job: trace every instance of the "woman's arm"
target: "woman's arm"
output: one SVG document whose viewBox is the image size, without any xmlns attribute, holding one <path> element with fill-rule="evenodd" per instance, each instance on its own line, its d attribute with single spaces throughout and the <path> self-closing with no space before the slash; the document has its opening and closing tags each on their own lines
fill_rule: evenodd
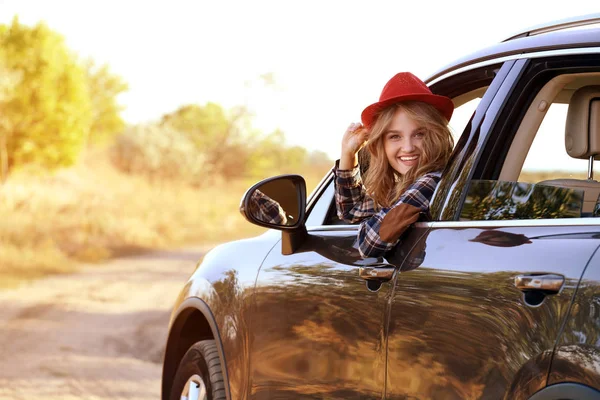
<svg viewBox="0 0 600 400">
<path fill-rule="evenodd" d="M 358 165 L 349 170 L 338 169 L 339 163 L 336 162 L 336 167 L 334 168 L 335 180 L 335 196 L 336 208 L 338 217 L 344 221 L 351 223 L 358 222 L 375 214 L 375 209 L 374 202 L 366 193 L 360 174 Z"/>
<path fill-rule="evenodd" d="M 363 185 L 358 164 L 358 152 L 365 144 L 368 138 L 369 132 L 359 123 L 351 123 L 343 136 L 341 146 L 341 157 L 336 163 L 334 170 L 335 178 L 335 195 L 337 215 L 342 220 L 351 223 L 359 222 L 365 218 L 372 216 L 375 212 L 374 203 L 370 197 L 366 195 L 366 191 Z"/>
<path fill-rule="evenodd" d="M 361 223 L 357 241 L 360 254 L 364 257 L 378 257 L 389 251 L 397 245 L 401 236 L 407 228 L 418 220 L 420 213 L 428 211 L 431 198 L 440 178 L 440 173 L 428 173 L 417 179 L 391 208 L 383 208 L 371 217 Z"/>
</svg>

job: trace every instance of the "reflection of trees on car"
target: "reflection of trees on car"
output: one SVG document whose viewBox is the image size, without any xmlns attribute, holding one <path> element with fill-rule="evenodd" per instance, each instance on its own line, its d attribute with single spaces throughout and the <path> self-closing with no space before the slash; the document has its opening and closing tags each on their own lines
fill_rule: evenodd
<svg viewBox="0 0 600 400">
<path fill-rule="evenodd" d="M 555 357 L 556 362 L 553 362 L 553 373 L 549 385 L 555 381 L 562 381 L 566 379 L 572 379 L 576 377 L 578 382 L 582 382 L 589 386 L 596 387 L 600 384 L 600 379 L 597 378 L 596 370 L 600 364 L 600 353 L 596 347 L 592 345 L 583 344 L 581 345 L 571 345 L 558 348 Z"/>
<path fill-rule="evenodd" d="M 488 274 L 475 272 L 465 273 L 457 280 L 455 271 L 435 270 L 423 267 L 400 275 L 390 318 L 392 322 L 388 343 L 395 365 L 389 371 L 389 378 L 398 382 L 405 380 L 419 385 L 413 395 L 422 398 L 435 398 L 438 385 L 447 396 L 452 389 L 455 399 L 476 398 L 502 398 L 504 391 L 510 384 L 509 378 L 516 374 L 515 368 L 527 362 L 527 354 L 546 351 L 539 345 L 558 336 L 560 324 L 555 324 L 542 331 L 535 329 L 535 323 L 542 317 L 531 315 L 532 311 L 519 306 L 519 297 L 512 283 L 516 273 L 511 271 Z M 565 314 L 559 302 L 548 302 L 533 312 L 558 321 Z M 506 385 L 496 390 L 486 382 L 504 380 Z M 483 307 L 492 298 L 494 302 L 494 313 L 485 312 Z M 523 333 L 517 342 L 509 341 L 515 329 Z M 465 302 L 456 302 L 455 293 L 464 293 Z M 453 348 L 453 358 L 445 358 L 447 347 Z M 477 335 L 466 336 L 464 332 L 477 332 Z M 403 361 L 417 359 L 417 363 L 408 363 Z M 521 325 L 529 326 L 528 330 L 520 330 Z M 488 343 L 496 343 L 491 348 Z M 472 352 L 475 347 L 479 352 Z M 402 307 L 408 303 L 410 307 Z"/>
<path fill-rule="evenodd" d="M 373 313 L 371 308 L 359 303 L 355 300 L 363 297 L 366 289 L 363 281 L 357 275 L 348 273 L 348 268 L 334 262 L 324 262 L 317 264 L 274 265 L 263 272 L 269 275 L 269 283 L 256 286 L 256 312 L 252 319 L 256 321 L 279 321 L 274 324 L 261 324 L 256 330 L 253 366 L 258 376 L 273 376 L 277 380 L 282 380 L 281 371 L 289 370 L 292 365 L 303 373 L 298 375 L 284 377 L 289 389 L 281 387 L 265 389 L 257 388 L 256 395 L 268 398 L 355 398 L 372 398 L 374 393 L 381 393 L 381 377 L 364 374 L 358 379 L 361 371 L 373 371 L 373 364 L 381 362 L 374 354 L 383 354 L 381 348 L 374 348 L 373 344 L 381 334 L 382 313 Z M 383 306 L 386 298 L 373 295 L 374 299 Z M 307 356 L 318 354 L 319 360 Z M 301 349 L 312 349 L 308 353 Z"/>
<path fill-rule="evenodd" d="M 525 244 L 532 244 L 531 240 L 523 234 L 517 234 L 500 230 L 490 229 L 483 231 L 474 238 L 469 241 L 473 242 L 477 242 L 493 246 L 500 247 L 512 247 L 519 246 Z"/>
<path fill-rule="evenodd" d="M 448 179 L 442 179 L 436 191 L 439 192 L 445 192 L 449 190 L 449 198 L 445 199 L 440 198 L 437 202 L 435 195 L 431 210 L 432 217 L 439 209 L 443 209 L 443 214 L 439 216 L 441 220 L 452 220 L 461 202 L 462 194 L 462 190 L 450 190 L 451 187 L 460 188 L 465 188 L 468 180 L 468 175 L 464 172 L 470 170 L 475 160 L 475 156 L 471 155 L 463 165 L 455 163 L 450 167 L 451 171 L 446 171 L 444 175 L 452 176 L 459 173 L 460 174 L 455 183 Z M 446 200 L 446 204 L 444 204 L 444 200 Z M 438 201 L 442 201 L 441 205 Z M 462 174 L 458 171 L 463 171 Z"/>
<path fill-rule="evenodd" d="M 215 303 L 224 310 L 228 310 L 228 314 L 216 313 L 218 325 L 222 331 L 221 339 L 225 348 L 230 350 L 230 356 L 227 360 L 227 369 L 229 378 L 239 382 L 246 382 L 246 377 L 249 366 L 251 341 L 252 337 L 249 333 L 248 323 L 251 319 L 251 290 L 242 287 L 238 278 L 238 271 L 231 269 L 224 272 L 223 277 L 212 283 L 219 299 Z M 240 393 L 232 393 L 233 398 L 250 398 L 250 388 L 246 386 L 238 388 Z"/>
<path fill-rule="evenodd" d="M 435 395 L 435 389 L 439 382 L 451 382 L 457 398 L 478 398 L 486 396 L 481 390 L 492 371 L 501 376 L 513 376 L 512 366 L 525 364 L 524 354 L 528 354 L 530 347 L 557 336 L 559 326 L 550 327 L 544 332 L 545 338 L 536 337 L 540 331 L 533 329 L 525 333 L 518 344 L 497 342 L 498 347 L 507 349 L 500 360 L 496 354 L 478 354 L 478 360 L 482 360 L 474 371 L 470 367 L 478 361 L 472 359 L 472 348 L 487 348 L 479 345 L 480 341 L 497 341 L 499 337 L 510 337 L 509 332 L 515 324 L 534 324 L 536 319 L 531 319 L 528 311 L 515 306 L 517 299 L 510 283 L 514 278 L 516 272 L 504 272 L 492 274 L 473 273 L 465 274 L 460 281 L 440 271 L 419 268 L 408 272 L 411 286 L 401 288 L 405 292 L 393 301 L 399 305 L 392 308 L 391 321 L 402 321 L 402 329 L 391 331 L 389 338 L 389 352 L 399 352 L 397 359 L 402 360 L 404 352 L 408 352 L 406 359 L 413 360 L 414 351 L 420 353 L 417 365 L 396 365 L 389 371 L 390 379 L 406 379 L 406 374 L 414 375 L 411 379 L 421 382 L 424 398 Z M 277 359 L 264 364 L 273 365 L 298 361 L 298 346 L 315 346 L 329 352 L 328 358 L 333 365 L 339 360 L 343 360 L 346 371 L 359 371 L 362 366 L 369 365 L 374 361 L 361 351 L 361 342 L 377 336 L 381 315 L 369 313 L 366 308 L 349 310 L 350 299 L 360 296 L 365 289 L 363 284 L 355 284 L 359 279 L 336 267 L 336 263 L 323 263 L 318 265 L 273 266 L 270 271 L 280 273 L 272 284 L 257 286 L 258 312 L 281 313 L 270 318 L 282 321 L 279 325 L 261 326 L 261 330 L 278 331 L 275 336 L 289 338 L 289 344 L 271 350 L 268 343 L 253 342 L 266 355 L 277 354 Z M 360 388 L 329 387 L 328 395 L 333 396 L 344 388 L 347 396 L 359 398 L 362 392 Z M 497 311 L 491 315 L 479 312 L 479 305 L 489 300 L 492 292 Z M 457 291 L 468 292 L 469 301 L 461 305 L 447 300 Z M 562 315 L 558 302 L 549 302 L 541 312 L 547 315 Z M 454 348 L 459 357 L 448 360 L 439 356 L 448 345 Z M 486 335 L 465 340 L 464 332 L 480 331 Z M 378 390 L 376 382 L 364 382 L 364 387 L 374 391 Z M 260 314 L 251 314 L 252 319 L 261 320 Z M 357 319 L 348 318 L 351 313 L 359 313 Z M 253 368 L 261 369 L 261 363 L 257 362 Z M 400 306 L 405 303 L 412 305 L 408 309 Z M 315 305 L 314 298 L 324 299 Z M 286 282 L 284 291 L 280 285 L 282 281 Z M 464 362 L 456 363 L 462 357 Z M 269 370 L 265 374 L 276 373 Z"/>
<path fill-rule="evenodd" d="M 515 182 L 489 181 L 472 181 L 461 214 L 462 218 L 473 220 L 531 219 L 579 217 L 583 198 L 583 192 L 576 190 L 556 187 Z"/>
<path fill-rule="evenodd" d="M 592 387 L 600 387 L 600 378 L 596 372 L 600 364 L 600 354 L 596 344 L 600 342 L 600 332 L 598 325 L 600 310 L 600 299 L 598 295 L 598 281 L 585 279 L 580 283 L 575 300 L 571 308 L 569 319 L 557 344 L 556 354 L 554 358 L 553 369 L 549 384 L 561 381 L 567 377 L 571 379 L 575 375 L 582 382 Z"/>
</svg>

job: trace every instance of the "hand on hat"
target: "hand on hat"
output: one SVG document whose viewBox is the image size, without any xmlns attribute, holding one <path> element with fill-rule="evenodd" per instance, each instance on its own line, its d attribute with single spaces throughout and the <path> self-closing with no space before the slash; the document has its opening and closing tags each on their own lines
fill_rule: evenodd
<svg viewBox="0 0 600 400">
<path fill-rule="evenodd" d="M 369 132 L 361 123 L 351 123 L 344 134 L 342 141 L 342 153 L 339 166 L 340 169 L 352 169 L 358 162 L 357 152 L 367 143 Z"/>
</svg>

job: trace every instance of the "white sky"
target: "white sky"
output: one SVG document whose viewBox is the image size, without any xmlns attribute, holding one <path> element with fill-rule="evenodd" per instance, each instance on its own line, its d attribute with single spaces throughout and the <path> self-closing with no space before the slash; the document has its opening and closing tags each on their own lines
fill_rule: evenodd
<svg viewBox="0 0 600 400">
<path fill-rule="evenodd" d="M 69 47 L 82 56 L 90 56 L 99 64 L 109 64 L 113 72 L 123 77 L 131 89 L 121 97 L 126 122 L 135 123 L 155 120 L 183 104 L 217 102 L 228 108 L 237 105 L 246 105 L 256 113 L 256 126 L 266 133 L 278 127 L 284 131 L 290 143 L 324 151 L 337 158 L 340 138 L 349 123 L 360 120 L 360 113 L 365 106 L 377 100 L 384 84 L 398 71 L 411 71 L 423 79 L 455 59 L 497 42 L 523 29 L 542 23 L 573 16 L 598 12 L 597 1 L 562 1 L 551 5 L 534 1 L 510 0 L 498 2 L 464 1 L 334 1 L 320 0 L 288 1 L 238 0 L 154 1 L 0 0 L 0 23 L 8 23 L 17 13 L 22 23 L 32 25 L 42 20 L 65 37 Z M 259 77 L 266 73 L 273 73 L 277 87 L 264 87 Z"/>
</svg>

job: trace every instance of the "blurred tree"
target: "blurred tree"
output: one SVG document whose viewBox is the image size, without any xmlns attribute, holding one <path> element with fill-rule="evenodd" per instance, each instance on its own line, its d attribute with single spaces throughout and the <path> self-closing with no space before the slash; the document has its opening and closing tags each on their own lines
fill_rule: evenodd
<svg viewBox="0 0 600 400">
<path fill-rule="evenodd" d="M 262 138 L 258 136 L 250 141 L 251 151 L 249 158 L 247 174 L 256 178 L 263 178 L 269 175 L 277 174 L 281 172 L 281 166 L 285 161 L 284 149 L 285 147 L 285 136 L 282 130 L 277 130 Z"/>
<path fill-rule="evenodd" d="M 305 148 L 298 146 L 289 146 L 286 142 L 285 134 L 280 130 L 276 130 L 266 136 L 252 128 L 251 116 L 246 107 L 238 107 L 226 112 L 220 105 L 210 102 L 203 106 L 195 105 L 185 105 L 170 113 L 163 116 L 159 126 L 185 134 L 194 145 L 197 158 L 202 160 L 202 182 L 239 177 L 263 178 L 271 175 L 285 173 L 315 173 L 322 174 L 332 163 L 325 153 L 317 151 L 309 153 Z"/>
<path fill-rule="evenodd" d="M 124 130 L 125 124 L 120 114 L 123 108 L 117 104 L 117 96 L 128 89 L 128 85 L 118 76 L 111 73 L 107 65 L 97 67 L 92 60 L 88 60 L 83 64 L 87 74 L 88 90 L 91 102 L 91 125 L 89 139 L 90 143 L 97 143 L 109 140 Z"/>
<path fill-rule="evenodd" d="M 8 102 L 11 101 L 14 96 L 14 90 L 21 76 L 15 71 L 7 67 L 4 54 L 4 49 L 0 46 L 0 109 L 5 109 Z M 10 125 L 10 121 L 5 113 L 0 113 L 0 182 L 4 182 L 6 180 L 8 172 L 8 152 L 7 147 L 8 135 L 6 134 Z"/>
<path fill-rule="evenodd" d="M 244 124 L 247 122 L 248 114 L 245 108 L 240 107 L 232 110 L 228 115 L 220 105 L 208 102 L 205 106 L 193 105 L 183 106 L 173 112 L 162 117 L 161 124 L 187 134 L 195 145 L 197 150 L 206 161 L 206 167 L 218 175 L 226 178 L 240 175 L 244 169 L 248 155 L 244 144 L 242 132 Z"/>
<path fill-rule="evenodd" d="M 3 102 L 2 112 L 4 119 L 0 129 L 0 136 L 4 145 L 2 152 L 6 157 L 4 176 L 11 168 L 28 163 L 34 163 L 47 168 L 53 168 L 74 164 L 87 136 L 91 125 L 91 109 L 85 73 L 78 64 L 76 59 L 67 49 L 61 36 L 51 30 L 42 22 L 32 28 L 20 24 L 16 16 L 10 25 L 0 25 L 0 46 L 5 69 L 21 74 L 18 81 L 13 82 L 12 93 Z"/>
<path fill-rule="evenodd" d="M 309 164 L 313 165 L 322 166 L 331 166 L 332 162 L 331 158 L 324 151 L 316 150 L 312 150 L 308 155 L 308 160 Z"/>
<path fill-rule="evenodd" d="M 198 152 L 194 144 L 187 135 L 169 126 L 161 126 L 149 124 L 129 127 L 121 134 L 117 138 L 111 150 L 112 161 L 119 169 L 126 173 L 143 175 L 151 179 L 175 179 L 188 182 L 192 184 L 199 184 L 203 173 L 212 174 L 211 170 L 206 170 L 206 164 L 202 154 Z"/>
</svg>

